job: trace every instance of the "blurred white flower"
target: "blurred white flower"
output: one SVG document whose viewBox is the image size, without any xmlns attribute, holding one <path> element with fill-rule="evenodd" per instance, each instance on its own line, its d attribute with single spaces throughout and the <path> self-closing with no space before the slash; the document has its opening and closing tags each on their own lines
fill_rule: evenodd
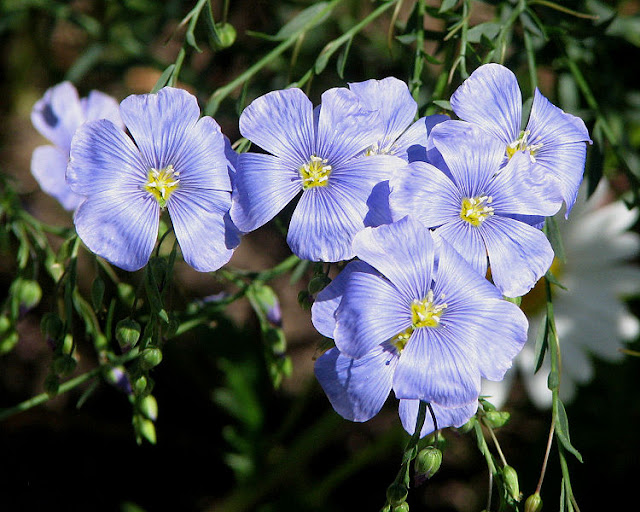
<svg viewBox="0 0 640 512">
<path fill-rule="evenodd" d="M 607 203 L 608 185 L 603 179 L 594 194 L 585 202 L 585 188 L 584 184 L 569 220 L 557 217 L 566 256 L 566 262 L 555 261 L 551 271 L 567 290 L 554 287 L 553 305 L 562 358 L 562 371 L 560 397 L 565 403 L 572 400 L 579 385 L 589 382 L 594 374 L 592 356 L 611 362 L 620 361 L 624 356 L 620 349 L 625 341 L 633 340 L 640 332 L 640 321 L 629 310 L 622 297 L 640 292 L 640 268 L 629 261 L 640 253 L 640 235 L 628 230 L 638 218 L 637 209 L 630 210 L 619 200 Z M 540 408 L 550 407 L 552 396 L 547 386 L 549 371 L 548 355 L 539 371 L 534 375 L 535 356 L 534 351 L 536 333 L 541 324 L 545 305 L 544 283 L 540 282 L 523 300 L 522 307 L 530 321 L 528 341 L 502 382 L 483 382 L 483 394 L 489 395 L 488 401 L 499 407 L 505 404 L 517 370 L 533 403 Z"/>
</svg>

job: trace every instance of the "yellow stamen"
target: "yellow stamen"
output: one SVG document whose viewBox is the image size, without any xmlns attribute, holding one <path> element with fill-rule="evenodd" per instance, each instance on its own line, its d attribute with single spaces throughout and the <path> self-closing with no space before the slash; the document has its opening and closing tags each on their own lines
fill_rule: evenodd
<svg viewBox="0 0 640 512">
<path fill-rule="evenodd" d="M 173 166 L 170 165 L 163 169 L 159 169 L 151 168 L 148 175 L 148 180 L 144 188 L 148 192 L 157 200 L 161 208 L 165 207 L 171 195 L 179 186 L 179 172 L 174 170 Z"/>
<path fill-rule="evenodd" d="M 429 290 L 427 297 L 421 300 L 414 300 L 411 305 L 412 317 L 412 328 L 433 327 L 438 327 L 442 313 L 447 307 L 446 303 L 435 304 L 432 290 Z"/>
<path fill-rule="evenodd" d="M 327 186 L 328 184 L 329 176 L 332 170 L 332 166 L 327 164 L 327 159 L 323 159 L 314 155 L 312 155 L 308 163 L 304 164 L 299 170 L 300 175 L 302 178 L 302 185 L 305 190 L 309 188 L 320 186 Z"/>
<path fill-rule="evenodd" d="M 538 136 L 535 143 L 529 143 L 528 138 L 530 134 L 530 130 L 523 130 L 516 140 L 507 145 L 506 152 L 509 159 L 518 151 L 528 151 L 531 162 L 536 163 L 535 155 L 539 149 L 543 146 L 543 142 L 538 142 L 542 136 Z"/>
<path fill-rule="evenodd" d="M 480 196 L 473 198 L 463 198 L 462 202 L 460 215 L 461 219 L 477 227 L 488 217 L 494 214 L 494 207 L 488 206 L 494 199 L 490 196 Z"/>
</svg>

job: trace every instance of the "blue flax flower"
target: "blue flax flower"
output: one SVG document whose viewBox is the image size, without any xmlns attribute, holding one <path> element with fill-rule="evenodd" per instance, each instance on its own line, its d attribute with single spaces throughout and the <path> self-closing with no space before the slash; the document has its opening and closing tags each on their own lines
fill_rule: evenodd
<svg viewBox="0 0 640 512">
<path fill-rule="evenodd" d="M 315 374 L 337 412 L 351 421 L 366 421 L 378 413 L 391 391 L 401 400 L 399 409 L 403 424 L 408 431 L 414 430 L 418 401 L 429 402 L 433 407 L 439 427 L 463 424 L 475 412 L 482 378 L 500 381 L 527 339 L 527 319 L 518 307 L 502 299 L 500 292 L 485 278 L 477 274 L 450 245 L 413 219 L 407 217 L 395 223 L 364 230 L 355 237 L 353 245 L 359 259 L 350 263 L 317 297 L 312 308 L 312 321 L 319 332 L 335 341 L 335 346 L 316 360 Z M 423 433 L 434 427 L 428 416 Z"/>
<path fill-rule="evenodd" d="M 121 102 L 120 113 L 131 137 L 106 119 L 84 124 L 73 138 L 67 179 L 73 191 L 87 199 L 76 210 L 74 221 L 79 236 L 90 250 L 117 266 L 130 271 L 139 269 L 147 263 L 156 242 L 161 210 L 167 209 L 185 261 L 198 271 L 212 271 L 227 263 L 239 241 L 238 234 L 227 217 L 231 202 L 231 188 L 224 138 L 217 123 L 210 117 L 200 118 L 200 110 L 195 97 L 183 90 L 166 87 L 156 94 L 132 95 Z"/>
<path fill-rule="evenodd" d="M 79 126 L 86 122 L 99 119 L 109 119 L 118 126 L 122 127 L 117 100 L 99 91 L 91 91 L 87 97 L 81 99 L 72 83 L 65 81 L 47 90 L 41 99 L 36 102 L 31 111 L 31 120 L 34 127 L 54 145 L 38 146 L 34 151 L 31 160 L 31 172 L 43 191 L 57 199 L 66 210 L 74 210 L 84 198 L 74 193 L 66 183 L 65 177 L 72 137 Z"/>
<path fill-rule="evenodd" d="M 414 120 L 417 109 L 417 104 L 411 95 L 407 84 L 394 77 L 388 77 L 381 80 L 370 80 L 349 84 L 349 89 L 355 93 L 360 101 L 368 110 L 378 111 L 381 131 L 378 139 L 364 151 L 367 156 L 382 154 L 394 155 L 408 162 L 416 160 L 427 161 L 433 155 L 440 156 L 436 151 L 427 151 L 428 134 L 435 125 L 451 118 L 444 115 L 433 115 Z M 369 212 L 365 218 L 365 225 L 376 226 L 392 222 L 388 203 L 389 185 L 386 179 L 374 186 L 368 201 Z"/>
<path fill-rule="evenodd" d="M 543 217 L 555 214 L 560 205 L 545 194 L 545 186 L 539 184 L 529 171 L 530 163 L 528 156 L 522 152 L 515 154 L 503 168 L 504 144 L 472 124 L 451 120 L 437 125 L 430 134 L 433 144 L 441 154 L 446 167 L 442 170 L 424 162 L 412 162 L 404 172 L 398 172 L 390 182 L 390 207 L 394 220 L 411 214 L 427 227 L 435 229 L 484 277 L 489 263 L 493 281 L 503 294 L 510 297 L 521 296 L 530 290 L 551 265 L 554 253 L 545 235 L 531 224 L 538 225 Z"/>
<path fill-rule="evenodd" d="M 546 99 L 536 87 L 529 117 L 525 130 L 521 130 L 522 106 L 521 94 L 516 77 L 510 70 L 498 64 L 485 64 L 472 73 L 453 94 L 450 100 L 453 110 L 460 119 L 477 125 L 502 142 L 507 159 L 519 151 L 527 152 L 534 167 L 530 172 L 534 172 L 549 185 L 549 192 L 554 192 L 559 205 L 564 201 L 568 215 L 575 201 L 583 176 L 586 154 L 586 143 L 591 143 L 585 124 L 580 118 L 564 112 Z"/>
<path fill-rule="evenodd" d="M 320 107 L 314 110 L 312 103 L 299 88 L 271 92 L 256 99 L 243 112 L 238 123 L 242 135 L 270 154 L 249 152 L 239 154 L 235 176 L 231 217 L 240 231 L 249 232 L 265 224 L 301 193 L 290 222 L 287 241 L 292 251 L 301 258 L 316 261 L 338 261 L 353 258 L 351 242 L 354 235 L 365 227 L 364 219 L 368 211 L 367 201 L 375 184 L 389 178 L 395 169 L 403 164 L 402 159 L 389 155 L 362 156 L 366 149 L 380 139 L 382 133 L 377 112 L 364 109 L 354 92 L 344 88 L 335 88 L 323 93 Z"/>
</svg>

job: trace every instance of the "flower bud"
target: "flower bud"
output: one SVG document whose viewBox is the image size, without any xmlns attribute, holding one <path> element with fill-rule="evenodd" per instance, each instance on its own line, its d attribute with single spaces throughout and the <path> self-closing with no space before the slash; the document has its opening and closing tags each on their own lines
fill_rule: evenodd
<svg viewBox="0 0 640 512">
<path fill-rule="evenodd" d="M 403 484 L 398 482 L 393 482 L 387 489 L 386 494 L 388 502 L 394 507 L 401 504 L 405 502 L 408 495 L 408 491 L 407 487 Z"/>
<path fill-rule="evenodd" d="M 539 493 L 536 492 L 528 497 L 525 503 L 525 507 L 524 512 L 540 512 L 542 509 L 542 501 Z"/>
<path fill-rule="evenodd" d="M 139 409 L 142 415 L 148 419 L 154 421 L 157 419 L 158 413 L 158 407 L 156 399 L 152 395 L 148 395 L 139 401 Z"/>
<path fill-rule="evenodd" d="M 148 383 L 147 379 L 144 375 L 139 377 L 135 380 L 135 381 L 133 385 L 133 391 L 134 391 L 136 395 L 140 395 L 144 393 L 146 391 Z"/>
<path fill-rule="evenodd" d="M 69 354 L 62 354 L 54 359 L 53 364 L 53 370 L 57 375 L 64 376 L 70 375 L 75 369 L 77 365 L 77 362 L 74 357 Z"/>
<path fill-rule="evenodd" d="M 19 340 L 19 336 L 15 329 L 7 332 L 0 334 L 0 354 L 4 354 L 10 352 L 15 346 Z"/>
<path fill-rule="evenodd" d="M 414 465 L 416 476 L 415 476 L 417 485 L 432 477 L 437 472 L 441 465 L 442 461 L 442 451 L 432 445 L 420 450 L 415 459 Z"/>
<path fill-rule="evenodd" d="M 116 326 L 116 338 L 119 344 L 123 348 L 129 348 L 136 345 L 140 337 L 141 328 L 138 322 L 128 317 L 119 321 Z"/>
<path fill-rule="evenodd" d="M 156 444 L 156 432 L 154 423 L 150 420 L 143 417 L 137 414 L 134 418 L 134 425 L 139 436 L 145 439 L 152 444 Z M 138 438 L 138 442 L 142 441 Z"/>
<path fill-rule="evenodd" d="M 313 303 L 313 299 L 307 290 L 302 290 L 298 293 L 298 297 L 297 297 L 299 305 L 305 310 L 310 310 Z"/>
<path fill-rule="evenodd" d="M 44 389 L 47 394 L 51 397 L 57 395 L 59 388 L 60 384 L 60 380 L 58 376 L 54 374 L 50 374 L 45 378 L 44 385 Z"/>
<path fill-rule="evenodd" d="M 116 387 L 127 394 L 132 394 L 132 389 L 130 381 L 125 369 L 121 366 L 110 368 L 106 373 L 106 377 L 109 382 Z M 146 388 L 146 378 L 143 386 Z"/>
<path fill-rule="evenodd" d="M 505 411 L 499 411 L 498 410 L 485 412 L 484 421 L 489 427 L 494 428 L 498 428 L 504 426 L 510 418 L 510 413 Z"/>
<path fill-rule="evenodd" d="M 63 332 L 64 326 L 62 321 L 58 315 L 52 312 L 48 312 L 43 315 L 41 322 L 41 330 L 43 334 L 48 340 L 57 341 L 61 336 Z"/>
<path fill-rule="evenodd" d="M 2 336 L 7 333 L 13 330 L 12 325 L 12 323 L 10 319 L 7 315 L 1 315 L 0 318 L 0 336 Z"/>
<path fill-rule="evenodd" d="M 36 280 L 21 280 L 21 279 L 14 282 L 15 288 L 14 293 L 19 302 L 20 307 L 23 311 L 27 311 L 37 306 L 41 299 L 42 295 L 42 291 L 40 286 Z"/>
<path fill-rule="evenodd" d="M 308 292 L 313 295 L 314 295 L 324 289 L 331 281 L 329 277 L 323 274 L 319 275 L 315 275 L 310 281 L 308 285 Z"/>
<path fill-rule="evenodd" d="M 472 416 L 465 424 L 460 427 L 457 428 L 457 431 L 461 433 L 465 434 L 471 431 L 474 427 L 476 421 L 476 417 Z"/>
<path fill-rule="evenodd" d="M 517 473 L 513 467 L 507 465 L 502 469 L 504 481 L 507 491 L 512 498 L 516 501 L 520 501 L 521 497 L 521 494 L 519 490 L 519 485 Z"/>
<path fill-rule="evenodd" d="M 396 506 L 393 506 L 392 508 L 392 512 L 408 512 L 409 510 L 409 506 L 407 502 L 406 501 Z"/>
<path fill-rule="evenodd" d="M 231 24 L 227 23 L 221 23 L 216 26 L 216 30 L 218 37 L 218 45 L 221 49 L 230 47 L 235 42 L 236 38 L 236 30 Z"/>
<path fill-rule="evenodd" d="M 162 360 L 162 353 L 160 349 L 156 348 L 148 348 L 143 351 L 141 355 L 141 364 L 144 369 L 150 369 L 158 365 Z"/>
</svg>

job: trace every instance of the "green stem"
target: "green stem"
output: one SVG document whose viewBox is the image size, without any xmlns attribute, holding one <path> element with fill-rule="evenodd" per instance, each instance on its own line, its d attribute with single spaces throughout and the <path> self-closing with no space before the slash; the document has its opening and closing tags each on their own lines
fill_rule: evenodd
<svg viewBox="0 0 640 512">
<path fill-rule="evenodd" d="M 136 358 L 139 354 L 137 350 L 133 350 L 122 356 L 111 359 L 109 363 L 101 365 L 85 373 L 60 384 L 58 392 L 54 395 L 43 393 L 20 403 L 12 407 L 0 409 L 0 421 L 1 421 L 15 414 L 31 409 L 48 401 L 56 396 L 63 394 L 98 376 L 107 369 L 122 365 Z"/>
<path fill-rule="evenodd" d="M 219 88 L 211 95 L 204 110 L 205 115 L 212 116 L 216 113 L 222 100 L 237 88 L 243 84 L 259 71 L 295 44 L 300 34 L 309 30 L 319 23 L 341 0 L 332 0 L 329 4 L 306 24 L 286 39 L 233 80 L 226 85 Z"/>
<path fill-rule="evenodd" d="M 580 12 L 573 10 L 553 2 L 546 0 L 531 0 L 528 5 L 533 5 L 538 4 L 573 16 L 584 19 L 597 20 L 600 16 Z"/>
</svg>

